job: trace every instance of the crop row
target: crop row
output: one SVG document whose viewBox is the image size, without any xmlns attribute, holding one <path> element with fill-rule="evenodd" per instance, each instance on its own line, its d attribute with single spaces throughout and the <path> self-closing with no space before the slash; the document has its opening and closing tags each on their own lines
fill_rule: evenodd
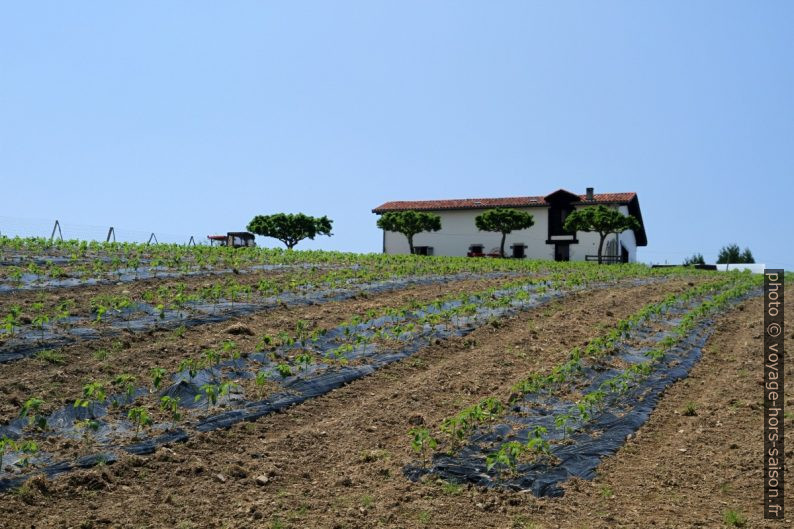
<svg viewBox="0 0 794 529">
<path fill-rule="evenodd" d="M 29 274 L 44 279 L 75 277 L 87 278 L 116 277 L 120 274 L 150 269 L 154 272 L 185 272 L 193 270 L 242 270 L 265 265 L 303 265 L 317 267 L 363 267 L 380 272 L 385 268 L 398 275 L 413 275 L 427 273 L 453 273 L 466 270 L 483 271 L 525 271 L 539 267 L 539 262 L 501 260 L 425 259 L 414 256 L 404 256 L 316 251 L 285 251 L 281 249 L 208 247 L 202 246 L 189 247 L 174 245 L 146 245 L 127 243 L 101 243 L 81 241 L 50 242 L 39 239 L 12 239 L 0 237 L 0 265 L 0 277 L 14 277 L 20 282 L 22 274 Z"/>
<path fill-rule="evenodd" d="M 478 327 L 519 311 L 538 306 L 566 293 L 545 281 L 531 281 L 440 301 L 418 309 L 390 311 L 364 321 L 355 318 L 343 325 L 309 333 L 307 327 L 298 322 L 294 333 L 262 337 L 258 352 L 244 354 L 230 341 L 218 348 L 205 351 L 198 357 L 184 359 L 177 372 L 169 374 L 157 367 L 149 373 L 149 386 L 140 386 L 141 379 L 129 374 L 121 374 L 108 381 L 92 380 L 86 383 L 74 405 L 45 414 L 43 401 L 34 396 L 26 400 L 19 418 L 0 430 L 7 437 L 17 443 L 28 435 L 63 435 L 101 446 L 117 446 L 131 437 L 136 441 L 124 449 L 139 451 L 159 442 L 188 435 L 176 425 L 193 416 L 193 427 L 199 431 L 227 426 L 241 420 L 249 420 L 323 393 L 409 355 L 434 340 L 465 334 Z M 28 465 L 48 462 L 51 456 L 28 457 L 24 458 Z M 18 461 L 25 456 L 18 451 L 12 456 Z M 139 438 L 141 433 L 153 434 L 143 440 Z M 212 415 L 220 406 L 228 410 Z M 583 285 L 568 290 L 581 289 Z"/>
<path fill-rule="evenodd" d="M 723 289 L 736 280 L 732 276 L 716 281 L 704 283 L 693 287 L 680 294 L 670 294 L 661 302 L 648 304 L 629 316 L 618 321 L 608 333 L 590 340 L 585 348 L 575 347 L 569 352 L 567 361 L 551 369 L 550 373 L 532 373 L 512 386 L 511 394 L 504 400 L 494 397 L 489 397 L 463 409 L 454 415 L 446 418 L 441 422 L 438 429 L 443 434 L 438 440 L 430 436 L 429 430 L 425 431 L 412 430 L 410 434 L 414 448 L 421 447 L 416 440 L 423 439 L 437 448 L 449 451 L 459 448 L 459 444 L 476 428 L 485 423 L 495 421 L 513 404 L 522 399 L 525 395 L 543 390 L 571 381 L 574 376 L 581 373 L 585 359 L 596 360 L 614 350 L 619 341 L 630 336 L 631 330 L 653 317 L 661 314 L 673 306 L 694 298 Z"/>
<path fill-rule="evenodd" d="M 629 317 L 620 321 L 611 331 L 593 341 L 584 349 L 574 348 L 566 362 L 553 368 L 549 374 L 533 374 L 517 382 L 508 398 L 489 397 L 442 421 L 436 434 L 424 428 L 414 428 L 409 433 L 413 448 L 419 453 L 435 454 L 430 468 L 407 468 L 408 474 L 416 476 L 430 471 L 456 481 L 471 479 L 489 484 L 497 484 L 500 473 L 505 472 L 512 478 L 509 486 L 533 490 L 536 494 L 561 493 L 555 484 L 571 474 L 588 477 L 600 457 L 617 447 L 627 428 L 638 428 L 650 412 L 651 392 L 656 399 L 670 381 L 684 376 L 696 357 L 688 340 L 708 332 L 703 326 L 706 319 L 758 287 L 758 279 L 746 274 L 698 286 L 654 304 L 647 305 Z M 632 345 L 632 338 L 650 340 L 652 347 Z M 516 429 L 498 422 L 507 412 Z M 565 395 L 580 395 L 580 387 L 585 387 L 577 401 L 569 401 Z M 588 426 L 597 422 L 600 432 L 587 432 Z M 654 326 L 670 327 L 660 335 Z M 611 355 L 617 355 L 613 366 L 608 362 Z M 577 439 L 571 438 L 576 431 L 582 435 Z"/>
<path fill-rule="evenodd" d="M 361 254 L 321 251 L 287 251 L 280 249 L 211 247 L 207 246 L 149 245 L 129 243 L 104 243 L 80 241 L 54 241 L 0 237 L 0 273 L 6 292 L 25 285 L 48 287 L 59 285 L 70 286 L 157 276 L 177 277 L 182 274 L 212 271 L 220 272 L 254 270 L 264 267 L 285 266 L 294 267 L 358 269 L 378 277 L 402 277 L 428 275 L 450 275 L 466 272 L 476 273 L 511 272 L 526 274 L 545 273 L 551 274 L 575 271 L 585 274 L 597 267 L 590 263 L 555 262 L 520 259 L 486 259 L 452 258 L 407 255 Z M 646 266 L 635 264 L 626 264 L 619 267 L 606 267 L 612 275 L 633 275 L 649 273 Z"/>
<path fill-rule="evenodd" d="M 264 278 L 254 285 L 242 284 L 231 278 L 224 282 L 198 287 L 191 292 L 179 284 L 143 290 L 137 299 L 127 295 L 98 295 L 90 300 L 90 313 L 74 315 L 74 306 L 65 300 L 48 310 L 42 302 L 34 302 L 31 306 L 24 325 L 21 308 L 12 306 L 2 321 L 3 326 L 0 330 L 0 363 L 19 359 L 32 354 L 47 354 L 50 349 L 83 340 L 115 334 L 123 330 L 136 332 L 159 328 L 186 328 L 270 310 L 276 307 L 314 304 L 349 299 L 359 295 L 383 293 L 419 285 L 429 285 L 461 280 L 501 278 L 504 274 L 494 273 L 486 275 L 459 274 L 454 276 L 433 276 L 397 278 L 366 282 L 336 278 L 316 285 L 308 279 L 300 281 L 293 277 L 283 278 L 279 281 Z"/>
<path fill-rule="evenodd" d="M 160 327 L 193 326 L 269 309 L 280 304 L 295 305 L 345 299 L 362 292 L 382 292 L 417 284 L 428 284 L 461 279 L 494 278 L 506 272 L 474 273 L 439 276 L 394 274 L 394 269 L 331 269 L 321 273 L 305 270 L 257 279 L 253 276 L 242 281 L 233 276 L 221 282 L 189 285 L 181 282 L 142 289 L 135 294 L 123 293 L 99 294 L 88 300 L 88 305 L 79 306 L 66 297 L 54 304 L 43 299 L 30 300 L 26 306 L 10 305 L 0 320 L 0 362 L 18 359 L 40 351 L 62 346 L 80 339 L 89 339 L 98 336 L 96 329 L 109 325 L 117 329 L 144 330 Z M 628 277 L 652 277 L 670 275 L 675 272 L 658 272 L 646 267 L 573 267 L 546 274 L 553 286 L 564 283 L 573 286 Z"/>
</svg>

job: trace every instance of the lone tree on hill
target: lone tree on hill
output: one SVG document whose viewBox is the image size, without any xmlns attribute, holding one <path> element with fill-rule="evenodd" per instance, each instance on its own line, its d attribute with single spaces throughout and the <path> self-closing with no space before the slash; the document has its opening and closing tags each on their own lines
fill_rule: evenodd
<svg viewBox="0 0 794 529">
<path fill-rule="evenodd" d="M 480 231 L 500 232 L 502 235 L 500 247 L 500 253 L 501 257 L 505 257 L 504 247 L 507 234 L 517 230 L 526 229 L 534 225 L 534 217 L 530 214 L 519 210 L 504 208 L 496 208 L 485 212 L 475 218 L 475 225 Z"/>
<path fill-rule="evenodd" d="M 292 249 L 297 243 L 306 238 L 314 239 L 316 235 L 324 235 L 331 236 L 332 221 L 325 216 L 321 217 L 311 217 L 302 213 L 294 214 L 277 213 L 272 215 L 257 215 L 249 222 L 247 229 L 256 234 L 277 239 L 284 243 L 288 249 Z"/>
<path fill-rule="evenodd" d="M 744 263 L 751 264 L 756 262 L 749 248 L 747 248 L 742 252 L 737 244 L 733 243 L 723 247 L 719 252 L 717 262 L 718 264 L 737 263 Z"/>
<path fill-rule="evenodd" d="M 417 234 L 426 231 L 439 231 L 441 228 L 441 221 L 440 216 L 430 213 L 407 210 L 409 211 L 389 212 L 384 213 L 377 221 L 377 227 L 384 230 L 401 233 L 407 237 L 411 254 L 414 254 L 414 250 L 413 237 Z"/>
<path fill-rule="evenodd" d="M 602 264 L 602 254 L 604 241 L 609 234 L 616 234 L 630 229 L 635 230 L 640 229 L 641 225 L 637 219 L 631 215 L 625 216 L 617 210 L 601 205 L 582 208 L 574 211 L 568 215 L 564 223 L 564 230 L 572 232 L 581 231 L 598 233 L 600 237 L 598 249 L 598 263 Z"/>
</svg>

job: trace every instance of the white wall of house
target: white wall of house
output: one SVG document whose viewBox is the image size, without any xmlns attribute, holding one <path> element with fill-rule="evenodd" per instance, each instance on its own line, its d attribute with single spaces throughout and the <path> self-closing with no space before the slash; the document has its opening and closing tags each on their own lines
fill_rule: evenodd
<svg viewBox="0 0 794 529">
<path fill-rule="evenodd" d="M 428 246 L 433 248 L 433 256 L 466 256 L 470 246 L 476 244 L 483 244 L 485 253 L 499 248 L 501 237 L 500 233 L 478 231 L 475 224 L 475 217 L 485 210 L 447 210 L 435 211 L 441 218 L 442 229 L 437 232 L 423 232 L 414 237 L 414 246 Z M 547 244 L 548 234 L 548 207 L 536 207 L 534 208 L 515 208 L 532 213 L 535 223 L 531 228 L 509 233 L 505 243 L 505 255 L 511 255 L 511 244 L 524 244 L 526 257 L 530 259 L 554 259 L 554 244 Z M 583 261 L 586 255 L 597 255 L 599 236 L 594 233 L 577 232 L 578 244 L 570 244 L 570 260 Z M 408 240 L 403 234 L 394 232 L 384 232 L 384 253 L 393 254 L 409 254 Z M 614 247 L 619 253 L 621 244 L 629 251 L 629 262 L 636 262 L 636 241 L 633 231 L 629 230 L 621 234 L 607 237 L 615 240 Z M 620 206 L 620 211 L 624 214 L 628 214 L 628 207 Z M 604 254 L 606 255 L 607 245 L 605 241 Z"/>
</svg>

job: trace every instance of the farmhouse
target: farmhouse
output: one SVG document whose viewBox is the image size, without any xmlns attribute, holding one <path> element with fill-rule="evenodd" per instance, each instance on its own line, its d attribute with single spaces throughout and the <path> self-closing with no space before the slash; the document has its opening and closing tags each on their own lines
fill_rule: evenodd
<svg viewBox="0 0 794 529">
<path fill-rule="evenodd" d="M 599 240 L 598 233 L 569 233 L 562 228 L 568 214 L 580 207 L 600 205 L 616 208 L 625 215 L 633 215 L 640 223 L 640 229 L 609 235 L 604 244 L 604 254 L 610 262 L 636 262 L 636 247 L 648 245 L 637 194 L 633 192 L 595 194 L 593 188 L 588 188 L 583 196 L 561 189 L 545 196 L 529 196 L 506 198 L 405 201 L 386 202 L 372 210 L 376 214 L 409 210 L 431 212 L 441 216 L 441 231 L 420 233 L 414 237 L 415 253 L 444 256 L 479 256 L 498 253 L 501 237 L 499 233 L 479 231 L 475 225 L 475 217 L 486 210 L 498 207 L 512 208 L 529 212 L 534 216 L 534 225 L 528 229 L 512 232 L 506 237 L 505 254 L 516 258 L 553 259 L 559 261 L 573 261 L 596 260 Z M 390 254 L 409 254 L 408 242 L 403 234 L 383 231 L 383 252 Z"/>
</svg>

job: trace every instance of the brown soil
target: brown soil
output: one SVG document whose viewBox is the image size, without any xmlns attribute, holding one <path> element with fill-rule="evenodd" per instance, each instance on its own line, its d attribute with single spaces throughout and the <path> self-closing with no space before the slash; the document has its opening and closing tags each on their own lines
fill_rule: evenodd
<svg viewBox="0 0 794 529">
<path fill-rule="evenodd" d="M 107 467 L 75 472 L 51 481 L 36 479 L 16 494 L 2 496 L 0 519 L 11 520 L 10 527 L 309 527 L 329 528 L 382 527 L 647 527 L 643 520 L 657 519 L 657 527 L 692 526 L 689 520 L 719 520 L 723 501 L 732 500 L 748 515 L 747 502 L 760 495 L 760 477 L 737 476 L 744 467 L 757 469 L 758 413 L 745 407 L 731 407 L 729 400 L 753 394 L 758 376 L 741 377 L 738 371 L 714 370 L 731 354 L 742 367 L 757 375 L 751 344 L 760 330 L 747 325 L 760 319 L 757 301 L 746 303 L 747 309 L 724 317 L 718 333 L 693 375 L 712 380 L 708 391 L 720 392 L 703 401 L 703 413 L 693 418 L 672 413 L 703 392 L 700 385 L 687 380 L 675 386 L 639 436 L 602 467 L 602 476 L 594 483 L 578 481 L 568 486 L 568 494 L 562 499 L 537 499 L 530 495 L 445 486 L 432 480 L 418 484 L 407 481 L 401 473 L 404 465 L 415 460 L 406 432 L 415 423 L 436 424 L 443 418 L 484 397 L 507 392 L 511 384 L 533 370 L 545 371 L 564 360 L 571 347 L 582 344 L 640 306 L 686 288 L 686 281 L 674 280 L 666 283 L 579 293 L 543 308 L 505 320 L 501 326 L 480 328 L 465 339 L 453 339 L 424 349 L 410 359 L 282 413 L 220 431 L 195 436 L 187 443 L 161 449 L 151 457 L 129 457 Z M 708 444 L 692 423 L 704 420 L 703 428 L 712 428 L 711 406 L 726 406 L 716 414 L 726 425 L 728 408 L 738 417 L 731 431 L 741 448 L 734 455 L 714 444 L 725 440 L 724 425 Z M 681 473 L 712 472 L 739 488 L 745 480 L 758 486 L 719 498 L 718 479 L 708 488 Z M 701 443 L 689 461 L 678 454 L 681 424 Z M 706 460 L 706 451 L 718 462 L 701 471 L 693 462 Z M 701 492 L 701 515 L 684 511 L 699 501 L 692 491 Z M 667 498 L 664 503 L 646 501 L 654 489 Z M 680 494 L 687 507 L 674 507 L 672 493 Z M 607 501 L 600 492 L 609 485 L 616 497 Z"/>
</svg>

